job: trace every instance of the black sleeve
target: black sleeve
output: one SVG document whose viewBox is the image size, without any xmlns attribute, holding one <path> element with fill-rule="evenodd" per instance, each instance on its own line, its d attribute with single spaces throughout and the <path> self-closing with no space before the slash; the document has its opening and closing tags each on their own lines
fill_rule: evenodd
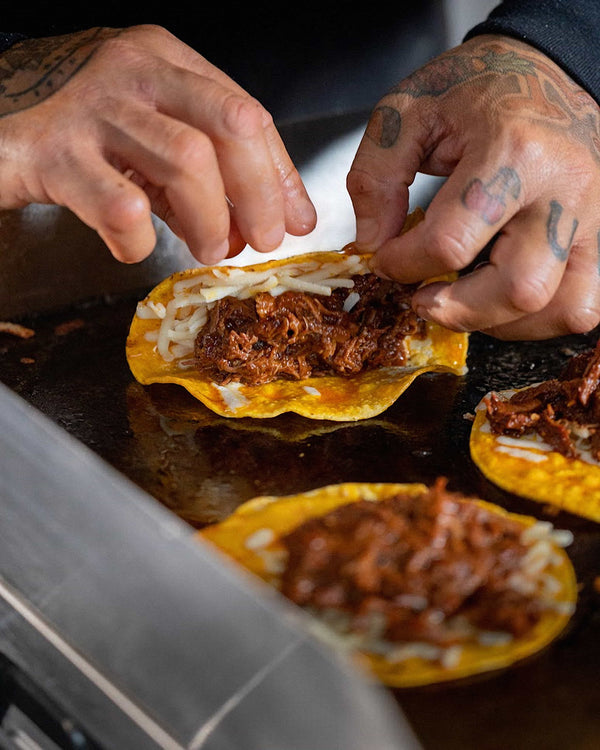
<svg viewBox="0 0 600 750">
<path fill-rule="evenodd" d="M 10 33 L 0 32 L 0 54 L 17 42 L 22 40 L 26 37 L 24 35 L 16 33 Z"/>
<path fill-rule="evenodd" d="M 487 20 L 470 30 L 464 39 L 483 34 L 501 34 L 517 38 L 534 46 L 563 68 L 571 77 L 600 103 L 600 2 L 596 0 L 506 0 L 491 12 Z"/>
</svg>

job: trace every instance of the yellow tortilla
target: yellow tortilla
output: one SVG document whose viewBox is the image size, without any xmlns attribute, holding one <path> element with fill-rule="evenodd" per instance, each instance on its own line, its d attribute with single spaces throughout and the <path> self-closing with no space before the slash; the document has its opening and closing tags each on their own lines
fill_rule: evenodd
<svg viewBox="0 0 600 750">
<path fill-rule="evenodd" d="M 172 383 L 181 385 L 214 412 L 225 417 L 273 417 L 285 412 L 294 412 L 308 418 L 341 421 L 353 421 L 378 415 L 394 403 L 418 376 L 427 372 L 450 372 L 458 375 L 466 373 L 468 334 L 452 332 L 434 323 L 427 323 L 426 340 L 406 338 L 410 354 L 407 366 L 382 368 L 362 373 L 351 377 L 333 376 L 315 377 L 297 381 L 283 379 L 260 385 L 235 384 L 219 385 L 189 366 L 181 366 L 189 357 L 176 357 L 168 362 L 159 354 L 155 342 L 160 323 L 159 319 L 139 317 L 139 307 L 131 324 L 126 350 L 128 363 L 136 380 L 144 385 L 155 383 Z M 371 254 L 358 254 L 349 245 L 344 251 L 312 253 L 241 268 L 229 266 L 194 268 L 173 275 L 155 287 L 140 305 L 147 309 L 149 303 L 166 305 L 173 297 L 175 284 L 189 280 L 214 280 L 216 274 L 227 279 L 228 274 L 242 270 L 249 274 L 271 270 L 275 272 L 296 264 L 336 264 L 344 262 L 350 255 L 359 256 L 367 264 Z M 404 231 L 422 218 L 422 213 L 414 212 L 407 221 Z"/>
<path fill-rule="evenodd" d="M 490 429 L 485 406 L 483 399 L 476 410 L 470 437 L 470 451 L 472 459 L 486 478 L 503 489 L 526 498 L 551 505 L 563 510 L 600 522 L 600 465 L 569 457 L 552 450 L 540 440 L 535 441 L 527 436 L 520 438 L 508 438 L 493 434 Z"/>
<path fill-rule="evenodd" d="M 339 506 L 365 499 L 377 501 L 402 493 L 413 497 L 421 495 L 428 489 L 422 484 L 345 483 L 338 485 L 331 485 L 295 495 L 282 497 L 268 496 L 258 497 L 243 504 L 223 522 L 204 529 L 199 534 L 242 566 L 274 587 L 278 587 L 277 561 L 281 566 L 283 549 L 278 540 L 308 519 L 325 514 Z M 461 645 L 459 656 L 445 666 L 438 660 L 428 660 L 416 656 L 400 661 L 371 652 L 356 650 L 352 654 L 356 661 L 386 685 L 397 687 L 411 687 L 456 679 L 508 666 L 537 652 L 551 642 L 565 627 L 573 611 L 577 595 L 575 572 L 563 548 L 552 542 L 555 547 L 553 562 L 544 572 L 550 572 L 560 582 L 560 589 L 553 597 L 557 609 L 547 610 L 527 636 L 504 644 L 482 645 L 476 641 Z M 472 500 L 494 513 L 521 523 L 525 528 L 535 523 L 535 518 L 513 514 L 482 500 Z M 318 632 L 324 632 L 325 624 L 320 622 Z"/>
</svg>

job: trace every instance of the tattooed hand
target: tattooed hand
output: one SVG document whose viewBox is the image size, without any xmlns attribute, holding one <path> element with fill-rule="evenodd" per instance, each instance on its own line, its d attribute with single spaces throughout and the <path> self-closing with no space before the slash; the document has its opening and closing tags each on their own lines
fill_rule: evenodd
<svg viewBox="0 0 600 750">
<path fill-rule="evenodd" d="M 600 322 L 600 111 L 597 104 L 546 56 L 526 44 L 504 37 L 480 36 L 440 56 L 396 86 L 375 108 L 347 180 L 357 219 L 357 245 L 376 251 L 373 267 L 379 274 L 405 282 L 416 282 L 440 274 L 467 269 L 454 283 L 433 283 L 418 290 L 412 304 L 420 315 L 457 330 L 482 330 L 501 338 L 537 339 L 590 330 Z M 428 207 L 425 221 L 401 237 L 397 235 L 407 213 L 409 187 L 418 172 L 448 177 Z M 484 262 L 480 251 L 491 248 Z"/>
<path fill-rule="evenodd" d="M 138 26 L 126 30 L 94 29 L 66 36 L 21 42 L 0 55 L 0 208 L 17 208 L 33 202 L 65 205 L 99 233 L 117 259 L 129 262 L 141 260 L 153 250 L 155 239 L 151 209 L 188 243 L 192 253 L 203 263 L 216 262 L 239 251 L 247 243 L 264 252 L 279 246 L 286 230 L 293 234 L 307 234 L 315 224 L 315 210 L 266 110 L 223 73 L 159 26 Z"/>
</svg>

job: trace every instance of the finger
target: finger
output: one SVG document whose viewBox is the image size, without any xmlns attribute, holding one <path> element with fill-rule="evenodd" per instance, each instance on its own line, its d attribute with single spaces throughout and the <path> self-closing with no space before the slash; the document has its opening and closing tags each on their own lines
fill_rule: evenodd
<svg viewBox="0 0 600 750">
<path fill-rule="evenodd" d="M 45 190 L 50 201 L 69 208 L 86 224 L 97 231 L 116 259 L 128 263 L 139 262 L 151 254 L 156 243 L 156 236 L 151 217 L 149 201 L 144 191 L 124 177 L 124 175 L 107 163 L 103 156 L 92 149 L 84 149 L 78 159 L 59 159 L 44 176 Z"/>
<path fill-rule="evenodd" d="M 226 191 L 234 206 L 232 213 L 240 231 L 248 243 L 259 251 L 270 251 L 277 247 L 284 238 L 286 227 L 285 204 L 280 176 L 274 164 L 263 126 L 265 111 L 256 101 L 247 96 L 242 96 L 208 78 L 202 78 L 182 69 L 168 68 L 161 70 L 161 83 L 158 103 L 161 109 L 177 119 L 189 123 L 209 137 L 214 146 Z M 292 184 L 297 184 L 292 176 Z"/>
<path fill-rule="evenodd" d="M 246 246 L 246 243 L 235 223 L 233 221 L 230 226 L 229 243 L 229 250 L 226 258 L 231 258 L 239 255 Z"/>
<path fill-rule="evenodd" d="M 413 125 L 394 107 L 381 103 L 372 113 L 347 177 L 346 186 L 352 202 L 356 218 L 356 246 L 369 250 L 374 250 L 387 240 L 399 233 L 408 210 L 409 186 L 413 181 L 422 159 L 422 149 L 419 144 L 424 137 L 424 131 Z"/>
<path fill-rule="evenodd" d="M 283 194 L 286 231 L 293 235 L 303 235 L 314 229 L 316 222 L 316 211 L 302 180 L 269 114 L 263 109 L 261 115 L 264 136 Z M 166 52 L 179 66 L 203 78 L 210 78 L 219 84 L 224 90 L 236 93 L 243 97 L 248 98 L 247 92 L 221 70 L 213 65 L 191 48 L 163 29 L 153 29 L 160 40 L 160 45 L 156 46 L 156 52 L 162 55 Z"/>
<path fill-rule="evenodd" d="M 587 254 L 577 252 L 579 248 L 573 248 L 566 270 L 558 290 L 550 302 L 543 310 L 503 325 L 490 327 L 485 333 L 504 340 L 531 340 L 552 338 L 565 335 L 586 333 L 594 329 L 600 322 L 600 271 L 597 260 L 600 243 L 597 235 Z"/>
<path fill-rule="evenodd" d="M 562 212 L 559 219 L 550 205 L 548 209 L 537 208 L 519 213 L 504 229 L 491 250 L 489 262 L 451 283 L 427 285 L 417 291 L 413 298 L 413 305 L 418 314 L 455 330 L 472 331 L 501 326 L 539 313 L 544 310 L 554 297 L 562 281 L 568 256 L 578 224 L 577 219 Z"/>
<path fill-rule="evenodd" d="M 388 241 L 377 250 L 373 263 L 374 272 L 407 283 L 416 282 L 437 275 L 460 270 L 469 265 L 500 229 L 519 210 L 522 191 L 518 170 L 505 162 L 501 155 L 473 153 L 462 159 L 434 197 L 425 215 L 425 219 L 410 231 Z"/>
<path fill-rule="evenodd" d="M 315 229 L 317 218 L 316 211 L 297 169 L 293 163 L 282 140 L 269 115 L 264 126 L 265 137 L 270 154 L 283 191 L 284 210 L 286 231 L 290 234 L 296 236 L 302 236 Z"/>
<path fill-rule="evenodd" d="M 110 122 L 105 124 L 105 137 L 113 153 L 119 157 L 119 161 L 129 165 L 151 185 L 147 190 L 152 195 L 158 187 L 164 199 L 159 201 L 154 195 L 153 206 L 158 214 L 185 240 L 194 256 L 203 263 L 215 263 L 225 258 L 229 250 L 229 210 L 225 197 L 225 190 L 213 145 L 207 136 L 183 122 L 146 108 L 129 106 L 113 111 Z"/>
</svg>

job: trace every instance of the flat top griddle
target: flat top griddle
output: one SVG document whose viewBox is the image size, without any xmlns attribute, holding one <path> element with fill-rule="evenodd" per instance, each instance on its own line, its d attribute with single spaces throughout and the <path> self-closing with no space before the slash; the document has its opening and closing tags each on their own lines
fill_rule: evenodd
<svg viewBox="0 0 600 750">
<path fill-rule="evenodd" d="M 258 494 L 289 494 L 340 481 L 430 482 L 441 474 L 449 478 L 449 488 L 480 496 L 512 511 L 535 515 L 573 532 L 575 539 L 569 551 L 581 587 L 577 610 L 566 632 L 542 653 L 508 669 L 464 681 L 392 692 L 426 748 L 495 750 L 540 747 L 550 750 L 597 747 L 600 730 L 600 525 L 511 495 L 490 484 L 472 464 L 467 446 L 471 422 L 467 418 L 486 391 L 536 382 L 556 375 L 570 356 L 595 343 L 596 335 L 567 337 L 545 342 L 500 342 L 479 334 L 471 335 L 467 375 L 459 378 L 441 373 L 421 376 L 396 403 L 380 416 L 354 424 L 308 420 L 289 414 L 266 420 L 229 420 L 213 414 L 176 385 L 139 386 L 132 378 L 125 359 L 125 340 L 136 303 L 147 290 L 136 295 L 92 301 L 78 307 L 20 320 L 35 330 L 35 336 L 26 340 L 0 333 L 0 380 L 187 522 L 198 528 L 226 517 L 237 505 Z"/>
</svg>

